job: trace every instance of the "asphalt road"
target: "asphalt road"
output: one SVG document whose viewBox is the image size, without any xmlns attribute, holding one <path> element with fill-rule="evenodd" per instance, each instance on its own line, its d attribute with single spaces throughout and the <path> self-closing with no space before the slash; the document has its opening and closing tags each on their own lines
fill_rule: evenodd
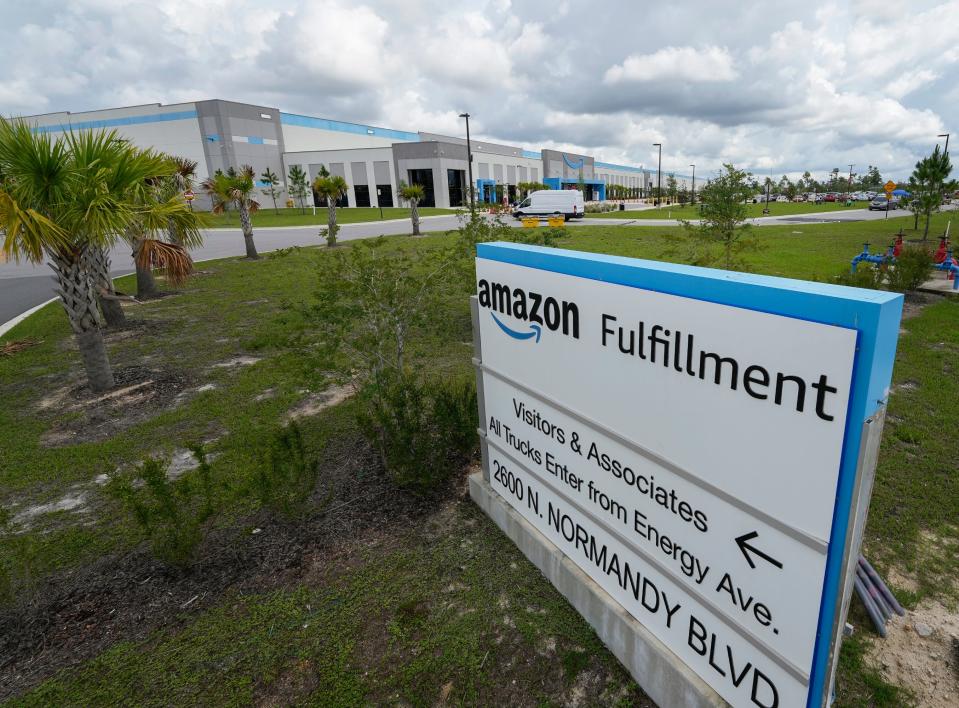
<svg viewBox="0 0 959 708">
<path fill-rule="evenodd" d="M 10 262 L 0 264 L 0 325 L 28 310 L 54 297 L 52 274 L 48 266 Z M 321 245 L 318 226 L 290 227 L 258 228 L 254 232 L 257 248 L 261 253 L 292 246 Z M 239 229 L 213 229 L 205 233 L 203 246 L 191 252 L 196 261 L 245 255 L 242 235 Z M 884 219 L 884 212 L 869 212 L 865 208 L 824 213 L 758 218 L 750 221 L 758 226 Z M 341 225 L 339 239 L 344 241 L 386 235 L 409 233 L 409 221 L 404 219 L 379 222 L 367 222 Z M 603 218 L 584 218 L 577 224 L 603 226 L 625 225 L 654 227 L 676 225 L 676 220 L 660 219 L 630 219 L 626 211 L 623 219 Z M 456 229 L 461 223 L 456 215 L 422 217 L 421 224 L 423 231 L 446 231 Z M 133 272 L 133 265 L 128 246 L 124 244 L 112 250 L 113 275 L 118 276 Z M 514 226 L 520 226 L 519 222 L 509 219 Z"/>
</svg>

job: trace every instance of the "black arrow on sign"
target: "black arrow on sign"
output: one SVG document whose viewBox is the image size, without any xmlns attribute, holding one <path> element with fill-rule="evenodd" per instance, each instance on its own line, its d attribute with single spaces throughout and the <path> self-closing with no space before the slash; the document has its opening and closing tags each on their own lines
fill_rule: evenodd
<svg viewBox="0 0 959 708">
<path fill-rule="evenodd" d="M 736 538 L 735 541 L 752 569 L 757 567 L 749 553 L 750 552 L 763 559 L 780 569 L 784 568 L 782 563 L 753 546 L 749 541 L 758 537 L 758 532 L 753 531 Z"/>
</svg>

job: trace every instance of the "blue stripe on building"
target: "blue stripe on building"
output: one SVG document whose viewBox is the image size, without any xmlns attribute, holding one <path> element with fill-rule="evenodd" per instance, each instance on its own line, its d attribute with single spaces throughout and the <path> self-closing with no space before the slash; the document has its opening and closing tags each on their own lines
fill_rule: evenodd
<svg viewBox="0 0 959 708">
<path fill-rule="evenodd" d="M 406 141 L 419 141 L 419 135 L 415 133 L 332 120 L 281 112 L 280 117 L 282 124 L 334 131 L 368 135 Z"/>
<path fill-rule="evenodd" d="M 38 126 L 34 128 L 32 132 L 41 133 L 63 132 L 74 130 L 98 129 L 161 122 L 196 119 L 198 114 L 195 110 L 108 119 L 75 122 L 70 122 L 54 125 Z"/>
</svg>

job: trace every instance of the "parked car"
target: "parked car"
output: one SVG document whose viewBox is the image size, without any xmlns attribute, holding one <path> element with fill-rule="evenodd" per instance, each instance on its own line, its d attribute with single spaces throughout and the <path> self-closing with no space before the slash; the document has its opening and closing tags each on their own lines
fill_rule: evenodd
<svg viewBox="0 0 959 708">
<path fill-rule="evenodd" d="M 584 202 L 582 193 L 578 190 L 538 190 L 530 193 L 526 199 L 519 204 L 513 212 L 513 216 L 519 219 L 525 216 L 564 216 L 566 220 L 573 218 L 582 218 L 584 214 Z"/>
<path fill-rule="evenodd" d="M 787 197 L 789 196 L 782 195 L 778 195 L 775 201 L 781 203 L 789 203 L 790 201 L 791 200 Z"/>
<path fill-rule="evenodd" d="M 791 200 L 794 202 L 799 203 L 807 201 L 807 199 L 805 195 L 799 194 L 801 195 L 797 195 Z"/>
<path fill-rule="evenodd" d="M 883 210 L 881 211 L 900 209 L 900 201 L 898 197 L 894 196 L 891 199 L 887 200 L 885 196 L 878 196 L 870 202 L 868 209 L 871 211 L 874 210 Z"/>
<path fill-rule="evenodd" d="M 826 193 L 824 196 L 824 201 L 827 202 L 836 202 L 838 197 L 836 193 Z"/>
</svg>

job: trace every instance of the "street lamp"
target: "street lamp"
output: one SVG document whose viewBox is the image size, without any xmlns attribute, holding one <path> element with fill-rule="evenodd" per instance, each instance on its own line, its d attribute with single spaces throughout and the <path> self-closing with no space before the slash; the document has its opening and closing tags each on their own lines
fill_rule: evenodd
<svg viewBox="0 0 959 708">
<path fill-rule="evenodd" d="M 657 181 L 657 195 L 655 203 L 656 206 L 659 206 L 661 201 L 661 167 L 662 145 L 661 143 L 656 143 L 652 145 L 659 148 L 658 162 Z"/>
<path fill-rule="evenodd" d="M 691 198 L 690 203 L 695 205 L 695 165 L 691 163 L 690 167 L 692 168 L 692 181 Z"/>
<path fill-rule="evenodd" d="M 945 133 L 947 134 L 941 134 L 936 137 L 946 137 L 944 153 L 948 156 L 948 148 L 950 133 Z"/>
<path fill-rule="evenodd" d="M 469 123 L 470 113 L 463 113 L 458 116 L 464 118 L 466 123 L 466 137 L 467 145 L 468 167 L 468 174 L 469 184 L 468 186 L 470 198 L 470 208 L 471 214 L 475 214 L 475 208 L 473 188 L 472 161 L 471 144 L 470 140 Z"/>
<path fill-rule="evenodd" d="M 851 189 L 852 185 L 852 180 L 853 174 L 852 169 L 854 166 L 854 164 L 849 164 L 849 176 L 847 186 L 847 197 L 848 199 L 848 194 Z"/>
</svg>

